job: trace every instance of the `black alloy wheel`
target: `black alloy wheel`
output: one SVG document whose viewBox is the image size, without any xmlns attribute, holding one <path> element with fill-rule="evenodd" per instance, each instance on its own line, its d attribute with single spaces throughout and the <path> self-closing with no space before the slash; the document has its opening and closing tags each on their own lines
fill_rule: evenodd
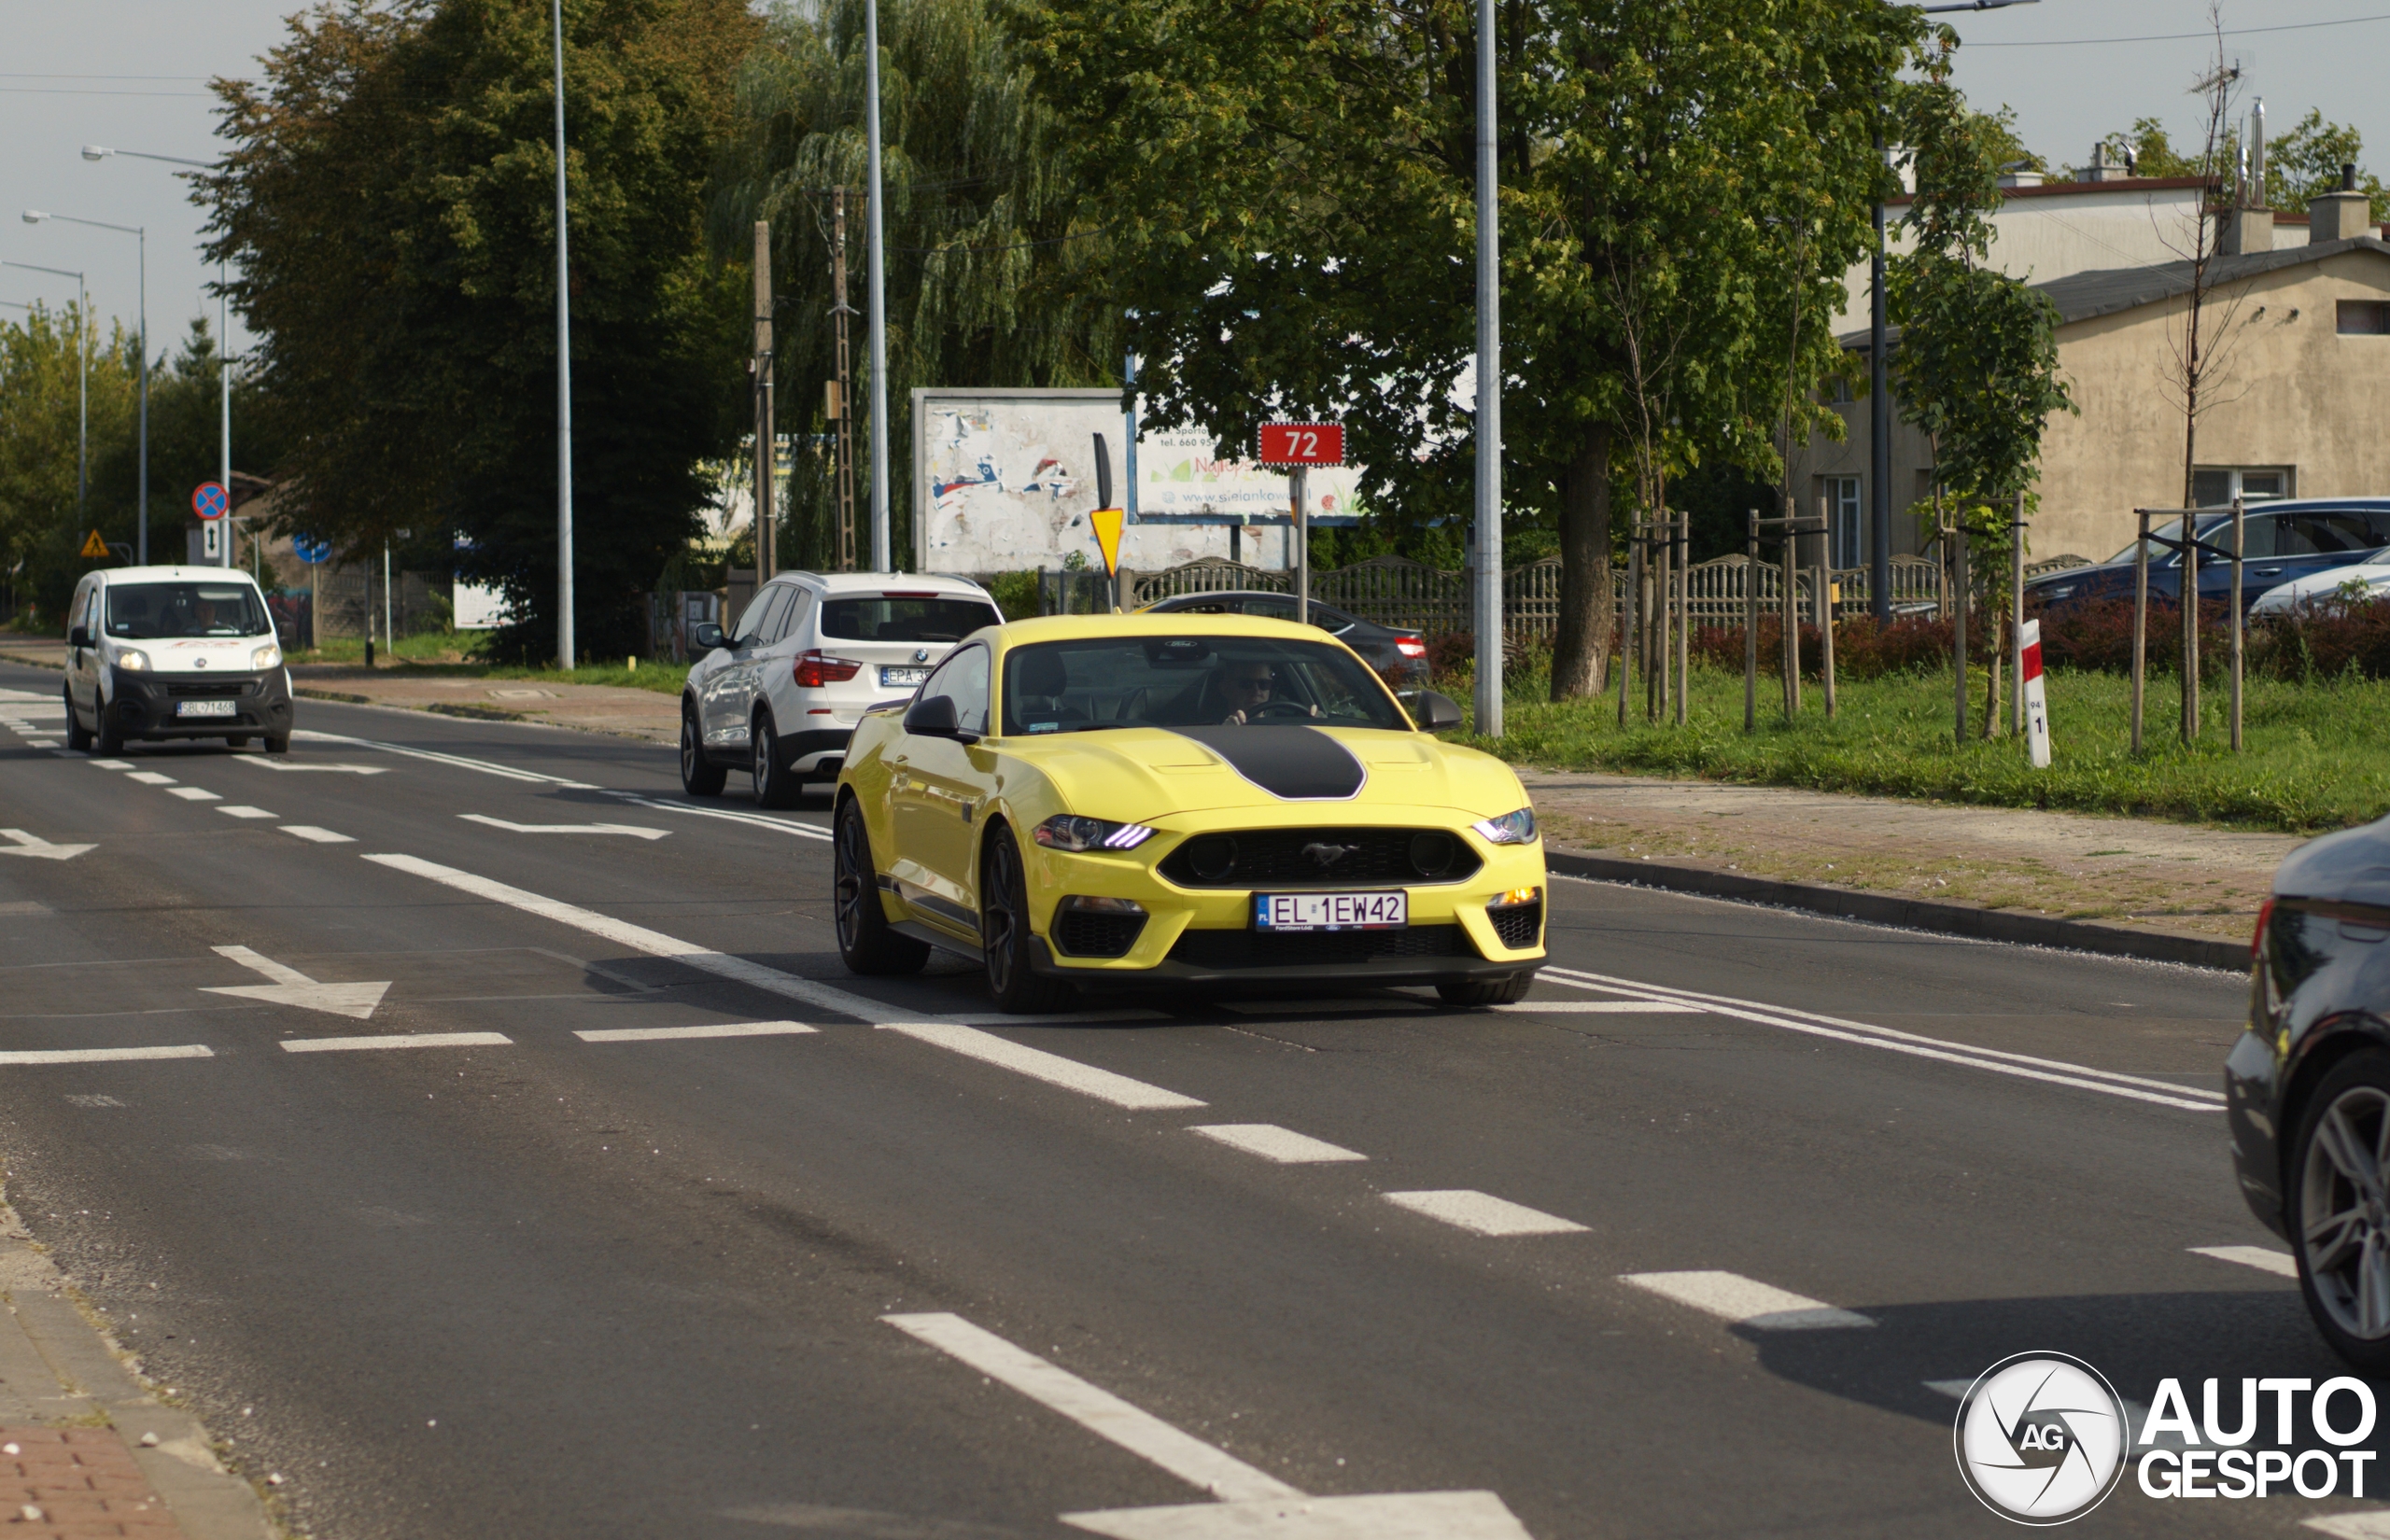
<svg viewBox="0 0 2390 1540">
<path fill-rule="evenodd" d="M 1482 1007 L 1515 1003 L 1525 997 L 1535 978 L 1536 970 L 1531 968 L 1498 979 L 1440 984 L 1437 988 L 1440 997 L 1446 1004 L 1458 1007 Z"/>
<path fill-rule="evenodd" d="M 2369 1049 L 2353 1055 L 2334 1067 L 2311 1097 L 2293 1150 L 2287 1227 L 2296 1249 L 2301 1292 L 2319 1329 L 2337 1353 L 2369 1379 L 2390 1375 L 2390 1054 Z"/>
<path fill-rule="evenodd" d="M 262 742 L 265 752 L 271 755 L 287 755 L 289 751 L 290 736 L 287 734 L 279 735 L 267 735 Z"/>
<path fill-rule="evenodd" d="M 989 985 L 999 1008 L 1008 1013 L 1041 1013 L 1060 1009 L 1073 997 L 1070 983 L 1035 973 L 1024 872 L 1019 848 L 1010 829 L 1000 825 L 988 835 L 982 858 L 982 910 L 981 939 Z"/>
<path fill-rule="evenodd" d="M 71 686 L 63 686 L 66 724 L 66 746 L 71 751 L 89 752 L 93 745 L 93 734 L 83 726 L 75 707 Z"/>
<path fill-rule="evenodd" d="M 752 732 L 752 777 L 755 804 L 764 808 L 781 809 L 796 805 L 803 784 L 784 764 L 773 722 L 767 714 L 758 714 Z"/>
<path fill-rule="evenodd" d="M 926 963 L 931 948 L 925 943 L 893 931 L 882 908 L 867 833 L 860 805 L 850 797 L 839 806 L 834 832 L 834 921 L 842 961 L 851 973 L 867 976 L 915 973 Z"/>
<path fill-rule="evenodd" d="M 705 754 L 696 713 L 694 707 L 684 704 L 682 719 L 679 749 L 681 777 L 684 790 L 691 796 L 713 796 L 721 793 L 726 782 L 726 770 L 709 762 Z"/>
</svg>

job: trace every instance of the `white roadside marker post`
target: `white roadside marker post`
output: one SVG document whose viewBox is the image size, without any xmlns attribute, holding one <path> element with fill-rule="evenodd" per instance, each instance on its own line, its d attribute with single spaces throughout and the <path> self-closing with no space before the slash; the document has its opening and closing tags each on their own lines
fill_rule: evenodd
<svg viewBox="0 0 2390 1540">
<path fill-rule="evenodd" d="M 2034 768 L 2046 768 L 2052 763 L 2039 619 L 2024 620 L 2019 627 L 2018 671 L 2017 686 L 2024 717 L 2030 761 Z"/>
</svg>

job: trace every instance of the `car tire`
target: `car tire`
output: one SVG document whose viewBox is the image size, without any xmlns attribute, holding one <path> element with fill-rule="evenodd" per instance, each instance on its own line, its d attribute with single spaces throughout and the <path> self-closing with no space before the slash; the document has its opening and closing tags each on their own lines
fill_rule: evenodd
<svg viewBox="0 0 2390 1540">
<path fill-rule="evenodd" d="M 1033 971 L 1033 937 L 1029 919 L 1025 875 L 1018 845 L 1009 828 L 1000 825 L 989 834 L 983 847 L 981 864 L 981 940 L 989 985 L 998 1008 L 1008 1013 L 1043 1013 L 1063 1008 L 1075 993 L 1070 983 Z"/>
<path fill-rule="evenodd" d="M 1485 1007 L 1517 1002 L 1525 998 L 1536 976 L 1536 970 L 1529 969 L 1497 979 L 1439 984 L 1436 988 L 1441 1000 L 1448 1005 L 1458 1007 Z"/>
<path fill-rule="evenodd" d="M 70 686 L 64 690 L 66 729 L 65 745 L 71 751 L 87 752 L 92 748 L 93 734 L 82 726 L 79 717 L 76 710 Z"/>
<path fill-rule="evenodd" d="M 850 798 L 839 807 L 834 829 L 834 922 L 842 962 L 851 973 L 870 977 L 918 973 L 926 963 L 931 949 L 927 944 L 892 930 L 879 899 L 877 869 L 870 851 L 868 833 L 860 805 Z"/>
<path fill-rule="evenodd" d="M 783 809 L 796 805 L 803 784 L 782 762 L 781 751 L 772 721 L 767 714 L 758 714 L 752 732 L 752 777 L 755 804 L 764 808 Z"/>
<path fill-rule="evenodd" d="M 104 757 L 112 757 L 122 753 L 126 743 L 120 728 L 105 700 L 95 697 L 95 716 L 97 723 L 94 746 L 98 754 Z"/>
<path fill-rule="evenodd" d="M 268 735 L 263 739 L 264 751 L 270 755 L 288 755 L 290 748 L 290 737 L 288 734 L 279 735 Z"/>
<path fill-rule="evenodd" d="M 2367 1378 L 2390 1377 L 2390 1214 L 2385 1214 L 2384 1181 L 2390 1178 L 2390 1162 L 2383 1159 L 2384 1125 L 2390 1123 L 2390 1053 L 2365 1049 L 2334 1065 L 2309 1099 L 2299 1122 L 2286 1193 L 2286 1228 L 2296 1255 L 2300 1288 L 2313 1319 L 2335 1353 Z"/>
<path fill-rule="evenodd" d="M 722 793 L 726 781 L 726 770 L 706 759 L 696 710 L 684 705 L 682 720 L 679 748 L 681 776 L 684 791 L 691 796 L 711 797 Z"/>
</svg>

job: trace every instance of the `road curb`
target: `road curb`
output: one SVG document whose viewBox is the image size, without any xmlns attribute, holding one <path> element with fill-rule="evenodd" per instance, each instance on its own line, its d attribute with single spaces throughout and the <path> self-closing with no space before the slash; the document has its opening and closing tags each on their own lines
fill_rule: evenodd
<svg viewBox="0 0 2390 1540">
<path fill-rule="evenodd" d="M 0 650 L 0 661 L 15 663 L 22 665 L 45 668 L 63 672 L 63 662 L 23 653 Z"/>
<path fill-rule="evenodd" d="M 18 1423 L 69 1426 L 104 1422 L 117 1430 L 140 1473 L 165 1505 L 186 1540 L 269 1540 L 280 1533 L 255 1489 L 218 1462 L 210 1435 L 194 1413 L 157 1399 L 125 1363 L 120 1346 L 86 1318 L 56 1267 L 31 1239 L 11 1210 L 0 1202 L 0 1294 L 7 1303 L 0 1323 L 0 1414 Z"/>
<path fill-rule="evenodd" d="M 2005 943 L 2036 945 L 2242 973 L 2249 967 L 2249 950 L 2244 943 L 2144 931 L 2100 922 L 2017 913 L 1949 901 L 1924 900 L 1760 877 L 1704 867 L 1571 853 L 1547 847 L 1548 869 L 1566 875 L 1792 909 L 1886 926 Z"/>
</svg>

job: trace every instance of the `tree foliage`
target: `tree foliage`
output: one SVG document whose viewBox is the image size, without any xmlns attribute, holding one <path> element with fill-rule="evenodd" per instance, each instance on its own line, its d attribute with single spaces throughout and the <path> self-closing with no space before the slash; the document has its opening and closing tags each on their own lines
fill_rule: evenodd
<svg viewBox="0 0 2390 1540">
<path fill-rule="evenodd" d="M 233 299 L 260 336 L 264 380 L 277 399 L 304 407 L 279 506 L 287 523 L 354 551 L 374 547 L 401 529 L 463 536 L 460 569 L 504 588 L 518 622 L 499 645 L 542 656 L 555 637 L 556 455 L 553 111 L 549 8 L 543 0 L 329 0 L 293 18 L 257 82 L 221 81 L 225 169 L 200 181 L 216 238 L 207 254 L 234 262 Z M 706 254 L 703 175 L 728 137 L 729 76 L 757 34 L 740 0 L 568 0 L 564 7 L 571 261 L 577 632 L 593 651 L 644 646 L 637 596 L 690 535 L 710 491 L 699 463 L 735 445 L 743 369 L 741 279 Z"/>
<path fill-rule="evenodd" d="M 1118 384 L 1121 356 L 1117 315 L 1105 294 L 1106 234 L 1086 219 L 1070 145 L 1053 112 L 1032 95 L 1019 53 L 987 0 L 890 0 L 879 7 L 890 426 L 892 549 L 901 563 L 910 551 L 909 391 L 914 385 L 1064 386 Z M 823 382 L 836 377 L 832 283 L 833 188 L 847 188 L 847 249 L 856 458 L 868 466 L 869 353 L 865 327 L 866 180 L 863 0 L 831 0 L 817 8 L 778 5 L 737 77 L 736 140 L 712 205 L 717 248 L 745 258 L 755 218 L 774 223 L 776 353 L 781 422 L 800 431 L 781 544 L 793 561 L 823 566 L 833 553 L 835 491 L 827 470 Z M 858 552 L 867 553 L 867 482 L 857 472 Z"/>
<path fill-rule="evenodd" d="M 2390 220 L 2390 191 L 2364 166 L 2361 131 L 2326 119 L 2319 108 L 2311 108 L 2302 119 L 2266 146 L 2265 205 L 2280 213 L 2303 214 L 2313 197 L 2339 190 L 2342 163 L 2357 164 L 2357 189 L 2369 194 L 2372 220 Z M 2159 118 L 2138 118 L 2129 131 L 2107 134 L 2102 142 L 2119 161 L 2130 150 L 2137 175 L 2147 177 L 2182 177 L 2200 175 L 2199 155 L 2177 151 Z M 2238 164 L 2242 133 L 2236 124 L 2225 133 L 2220 163 Z"/>
</svg>

